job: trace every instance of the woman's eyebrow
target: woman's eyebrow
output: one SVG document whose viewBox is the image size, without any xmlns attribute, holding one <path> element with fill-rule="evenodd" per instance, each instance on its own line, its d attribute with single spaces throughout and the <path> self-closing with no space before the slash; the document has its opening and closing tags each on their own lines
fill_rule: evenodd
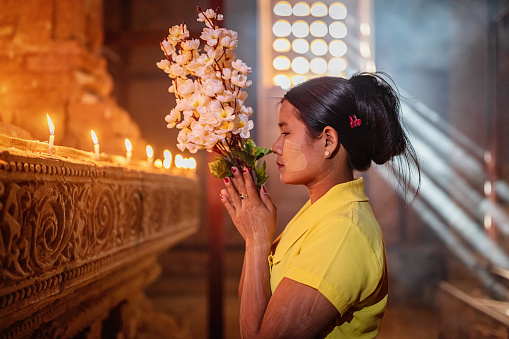
<svg viewBox="0 0 509 339">
<path fill-rule="evenodd" d="M 281 122 L 279 123 L 278 124 L 278 125 L 280 128 L 288 125 L 288 123 L 286 122 Z"/>
</svg>

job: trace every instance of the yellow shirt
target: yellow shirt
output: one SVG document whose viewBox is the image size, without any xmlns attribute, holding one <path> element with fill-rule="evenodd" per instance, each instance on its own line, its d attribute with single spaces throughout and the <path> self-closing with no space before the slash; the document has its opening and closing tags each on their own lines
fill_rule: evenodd
<svg viewBox="0 0 509 339">
<path fill-rule="evenodd" d="M 380 322 L 385 310 L 387 299 L 387 276 L 385 258 L 385 250 L 381 230 L 374 216 L 364 191 L 363 178 L 336 185 L 312 205 L 309 200 L 289 223 L 282 234 L 274 254 L 269 257 L 271 268 L 271 289 L 273 293 L 282 279 L 286 277 L 316 289 L 324 295 L 336 308 L 341 316 L 334 329 L 326 338 L 374 338 L 378 333 Z"/>
</svg>

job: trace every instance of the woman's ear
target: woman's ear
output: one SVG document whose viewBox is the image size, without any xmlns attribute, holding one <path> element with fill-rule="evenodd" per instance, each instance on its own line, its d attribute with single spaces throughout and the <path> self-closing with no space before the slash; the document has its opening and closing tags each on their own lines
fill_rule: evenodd
<svg viewBox="0 0 509 339">
<path fill-rule="evenodd" d="M 325 154 L 329 154 L 330 155 L 326 157 L 331 157 L 339 150 L 340 146 L 338 135 L 336 130 L 330 126 L 326 126 L 323 131 L 322 134 L 324 138 L 325 143 L 324 147 L 326 148 L 324 150 Z"/>
</svg>

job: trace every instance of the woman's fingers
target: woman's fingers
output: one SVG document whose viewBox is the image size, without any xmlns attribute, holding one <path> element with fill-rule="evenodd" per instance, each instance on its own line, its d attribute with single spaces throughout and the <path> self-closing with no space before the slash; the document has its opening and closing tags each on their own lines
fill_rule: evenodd
<svg viewBox="0 0 509 339">
<path fill-rule="evenodd" d="M 241 199 L 246 199 L 249 195 L 246 188 L 246 184 L 244 178 L 244 177 L 240 171 L 237 167 L 232 167 L 233 179 L 233 183 L 239 195 L 240 200 Z"/>
<path fill-rule="evenodd" d="M 275 213 L 276 211 L 276 207 L 272 201 L 272 200 L 269 194 L 268 193 L 265 185 L 262 185 L 260 191 L 260 198 L 270 213 Z"/>
<path fill-rule="evenodd" d="M 258 194 L 258 190 L 254 182 L 251 172 L 248 168 L 244 167 L 242 173 L 246 189 L 246 193 L 254 197 Z"/>
<path fill-rule="evenodd" d="M 239 193 L 236 187 L 233 182 L 232 178 L 225 177 L 224 180 L 225 186 L 228 194 L 228 198 L 231 203 L 234 207 L 236 209 L 240 208 L 241 204 Z"/>
<path fill-rule="evenodd" d="M 220 196 L 221 200 L 227 211 L 231 218 L 232 217 L 233 218 L 234 217 L 236 212 L 235 207 L 232 202 L 228 192 L 226 189 L 222 189 L 221 192 Z"/>
</svg>

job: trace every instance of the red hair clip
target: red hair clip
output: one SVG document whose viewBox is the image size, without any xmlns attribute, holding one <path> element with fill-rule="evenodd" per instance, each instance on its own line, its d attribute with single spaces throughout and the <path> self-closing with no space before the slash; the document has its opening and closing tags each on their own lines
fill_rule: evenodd
<svg viewBox="0 0 509 339">
<path fill-rule="evenodd" d="M 360 126 L 362 122 L 362 120 L 357 118 L 354 114 L 352 119 L 352 116 L 350 116 L 350 124 L 351 128 L 354 128 Z"/>
</svg>

